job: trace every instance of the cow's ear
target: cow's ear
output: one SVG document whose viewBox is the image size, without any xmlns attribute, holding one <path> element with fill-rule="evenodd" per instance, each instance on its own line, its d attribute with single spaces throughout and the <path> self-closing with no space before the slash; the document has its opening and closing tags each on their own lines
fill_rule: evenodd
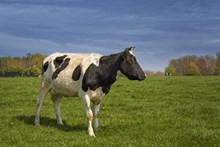
<svg viewBox="0 0 220 147">
<path fill-rule="evenodd" d="M 123 53 L 123 59 L 126 61 L 130 60 L 129 59 L 128 60 L 130 52 L 131 51 L 136 47 L 128 47 L 127 49 L 126 47 Z"/>
<path fill-rule="evenodd" d="M 133 51 L 135 47 L 127 47 L 129 48 L 125 48 L 124 52 L 126 53 L 127 52 L 128 54 L 129 51 Z"/>
</svg>

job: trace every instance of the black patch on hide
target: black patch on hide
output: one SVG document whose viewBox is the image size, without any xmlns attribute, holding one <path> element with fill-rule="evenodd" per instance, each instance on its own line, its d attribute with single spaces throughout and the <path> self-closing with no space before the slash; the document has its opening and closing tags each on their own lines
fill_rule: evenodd
<svg viewBox="0 0 220 147">
<path fill-rule="evenodd" d="M 81 73 L 81 69 L 80 65 L 78 65 L 73 72 L 72 77 L 73 80 L 75 81 L 79 80 Z"/>
<path fill-rule="evenodd" d="M 98 87 L 102 87 L 102 89 L 103 93 L 107 94 L 108 93 L 110 89 L 112 84 L 116 81 L 117 72 L 123 59 L 122 54 L 120 53 L 111 55 L 107 56 L 104 56 L 100 58 L 99 62 L 99 66 L 96 66 L 96 65 L 92 63 L 87 69 L 84 75 L 82 83 L 82 88 L 85 93 L 88 89 L 95 91 Z"/>
<path fill-rule="evenodd" d="M 62 64 L 60 65 L 62 66 L 60 66 L 56 69 L 52 75 L 52 80 L 56 79 L 58 76 L 58 74 L 68 66 L 70 59 L 71 58 L 66 58 Z"/>
<path fill-rule="evenodd" d="M 54 61 L 55 68 L 57 68 L 63 63 L 64 59 L 67 55 L 63 55 L 63 56 L 56 57 Z"/>
<path fill-rule="evenodd" d="M 45 71 L 46 73 L 47 68 L 48 70 L 49 62 L 48 61 L 44 63 L 42 67 L 42 75 Z"/>
</svg>

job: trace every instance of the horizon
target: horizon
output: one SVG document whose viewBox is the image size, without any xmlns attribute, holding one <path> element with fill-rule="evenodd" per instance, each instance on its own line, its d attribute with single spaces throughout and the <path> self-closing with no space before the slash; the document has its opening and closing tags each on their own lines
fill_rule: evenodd
<svg viewBox="0 0 220 147">
<path fill-rule="evenodd" d="M 135 54 L 139 63 L 144 70 L 155 71 L 163 71 L 171 59 L 178 58 L 187 55 L 197 55 L 195 56 L 210 55 L 216 57 L 216 53 L 220 51 L 220 1 L 214 0 L 184 0 L 186 1 L 170 0 L 165 1 L 161 0 L 123 0 L 119 1 L 115 0 L 104 2 L 100 0 L 88 1 L 90 0 L 66 0 L 62 1 L 54 0 L 50 1 L 46 0 L 31 1 L 27 0 L 11 0 L 13 1 L 1 0 L 0 5 L 0 56 L 7 57 L 22 57 L 29 53 L 33 54 L 38 53 L 45 55 L 51 54 L 55 52 L 70 53 L 98 53 L 106 55 L 122 52 L 126 47 L 135 46 L 134 54 Z"/>
<path fill-rule="evenodd" d="M 30 55 L 39 54 L 45 56 L 50 56 L 48 55 L 47 55 L 39 53 L 27 53 L 22 56 L 0 56 L 0 58 L 5 58 L 3 57 L 10 58 L 23 58 L 27 57 L 27 54 L 32 54 Z M 160 70 L 156 70 L 144 69 L 144 68 L 142 69 L 146 72 L 154 72 L 152 73 L 161 72 L 165 72 L 165 68 L 170 64 L 168 62 L 168 64 L 164 69 Z M 186 55 L 176 58 L 172 58 L 174 59 L 178 59 L 185 56 L 198 56 L 196 57 L 206 56 L 204 55 L 200 55 L 200 56 L 193 54 L 191 55 Z M 215 58 L 217 57 L 215 56 L 211 56 Z M 60 53 L 58 52 L 53 52 L 56 53 Z M 172 60 L 171 58 L 169 61 Z M 67 53 L 65 54 L 70 54 L 68 53 Z M 110 53 L 109 55 L 111 55 Z M 208 55 L 207 53 L 206 55 Z"/>
</svg>

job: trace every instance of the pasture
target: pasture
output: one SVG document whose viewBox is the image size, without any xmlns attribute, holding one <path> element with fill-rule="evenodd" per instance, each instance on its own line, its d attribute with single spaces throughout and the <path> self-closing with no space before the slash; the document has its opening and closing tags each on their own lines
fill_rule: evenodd
<svg viewBox="0 0 220 147">
<path fill-rule="evenodd" d="M 52 102 L 48 95 L 46 99 L 41 111 L 41 126 L 34 126 L 34 119 L 36 99 L 38 93 L 40 82 L 40 78 L 0 78 L 0 140 L 1 146 L 96 146 L 165 146 L 169 147 L 176 146 L 220 146 L 220 77 L 205 77 L 200 76 L 196 77 L 148 77 L 144 82 L 130 81 L 124 78 L 119 78 L 113 86 L 109 93 L 104 99 L 101 106 L 100 119 L 100 126 L 96 132 L 96 138 L 91 138 L 87 133 L 87 123 L 82 102 L 78 97 L 70 98 L 63 98 L 61 106 L 61 113 L 65 126 L 57 126 Z"/>
</svg>

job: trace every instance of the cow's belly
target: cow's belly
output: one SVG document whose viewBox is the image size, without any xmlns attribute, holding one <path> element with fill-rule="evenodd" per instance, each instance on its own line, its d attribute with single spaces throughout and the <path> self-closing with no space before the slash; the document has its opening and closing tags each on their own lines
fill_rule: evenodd
<svg viewBox="0 0 220 147">
<path fill-rule="evenodd" d="M 80 85 L 78 81 L 74 81 L 68 78 L 67 79 L 63 78 L 61 79 L 63 80 L 55 79 L 57 80 L 53 80 L 51 88 L 51 94 L 65 96 L 78 96 L 79 85 Z"/>
</svg>

